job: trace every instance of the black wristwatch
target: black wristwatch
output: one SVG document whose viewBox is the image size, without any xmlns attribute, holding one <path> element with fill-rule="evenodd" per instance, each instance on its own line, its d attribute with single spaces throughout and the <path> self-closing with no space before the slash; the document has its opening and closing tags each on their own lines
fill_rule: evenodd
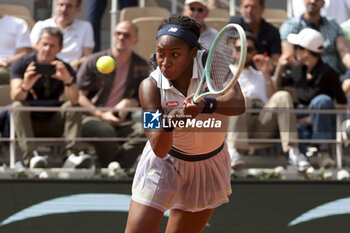
<svg viewBox="0 0 350 233">
<path fill-rule="evenodd" d="M 73 80 L 69 83 L 64 83 L 64 86 L 68 87 L 74 84 L 75 82 L 74 78 L 71 79 Z"/>
</svg>

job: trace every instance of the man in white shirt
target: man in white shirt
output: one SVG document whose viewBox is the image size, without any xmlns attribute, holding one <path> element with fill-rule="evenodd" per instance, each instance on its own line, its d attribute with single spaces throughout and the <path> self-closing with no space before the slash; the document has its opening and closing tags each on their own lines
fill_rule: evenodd
<svg viewBox="0 0 350 233">
<path fill-rule="evenodd" d="M 261 111 L 258 113 L 247 112 L 238 116 L 230 117 L 227 138 L 228 147 L 230 152 L 233 167 L 235 166 L 239 155 L 238 150 L 245 151 L 249 149 L 248 142 L 239 142 L 235 139 L 244 138 L 273 138 L 278 130 L 282 141 L 282 150 L 289 153 L 289 162 L 293 165 L 295 165 L 302 169 L 306 168 L 309 164 L 305 156 L 299 152 L 298 144 L 292 141 L 298 138 L 296 117 L 294 113 L 286 111 L 273 112 L 271 111 Z M 246 105 L 246 109 L 257 108 L 268 110 L 270 108 L 277 109 L 294 109 L 291 95 L 286 91 L 276 91 L 270 76 L 272 67 L 269 61 L 269 58 L 257 53 L 257 39 L 251 32 L 246 32 L 247 40 L 247 54 L 245 67 L 238 80 L 245 98 Z M 239 39 L 234 40 L 235 51 L 234 54 L 238 61 L 241 43 Z M 253 63 L 256 68 L 253 67 Z"/>
<path fill-rule="evenodd" d="M 325 3 L 323 8 L 321 10 L 321 15 L 325 17 L 333 18 L 338 22 L 336 23 L 340 24 L 346 21 L 350 16 L 350 0 L 324 0 Z M 304 14 L 306 10 L 304 2 L 304 0 L 293 0 L 292 3 L 292 9 L 293 17 L 299 17 L 303 14 Z"/>
<path fill-rule="evenodd" d="M 206 0 L 186 0 L 185 3 L 183 10 L 183 15 L 191 18 L 201 25 L 201 32 L 200 36 L 199 41 L 204 47 L 205 48 L 209 50 L 218 32 L 204 23 L 204 19 L 208 16 L 209 12 L 208 5 L 208 1 Z"/>
<path fill-rule="evenodd" d="M 19 18 L 0 13 L 0 84 L 9 84 L 10 68 L 11 64 L 18 58 L 31 52 L 31 44 L 29 38 L 29 29 L 27 23 L 23 20 Z"/>
<path fill-rule="evenodd" d="M 72 68 L 76 71 L 79 67 L 81 63 L 85 60 L 86 56 L 93 52 L 94 43 L 93 30 L 91 24 L 88 22 L 76 19 L 76 17 L 83 7 L 81 6 L 82 0 L 56 0 L 56 16 L 52 18 L 47 19 L 43 21 L 38 21 L 34 26 L 31 33 L 30 38 L 33 48 L 38 40 L 41 30 L 46 27 L 59 27 L 64 33 L 64 37 L 63 48 L 61 52 L 57 56 L 57 57 L 70 64 Z"/>
</svg>

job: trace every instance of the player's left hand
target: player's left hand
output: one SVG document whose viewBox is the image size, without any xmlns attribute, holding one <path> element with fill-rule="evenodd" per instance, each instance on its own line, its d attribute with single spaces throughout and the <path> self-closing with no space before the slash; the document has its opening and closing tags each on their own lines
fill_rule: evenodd
<svg viewBox="0 0 350 233">
<path fill-rule="evenodd" d="M 197 104 L 192 102 L 192 99 L 194 95 L 193 93 L 192 95 L 188 96 L 183 103 L 184 114 L 189 115 L 193 116 L 191 117 L 193 118 L 197 117 L 203 110 L 205 106 L 205 104 L 203 100 L 202 100 L 198 103 Z"/>
</svg>

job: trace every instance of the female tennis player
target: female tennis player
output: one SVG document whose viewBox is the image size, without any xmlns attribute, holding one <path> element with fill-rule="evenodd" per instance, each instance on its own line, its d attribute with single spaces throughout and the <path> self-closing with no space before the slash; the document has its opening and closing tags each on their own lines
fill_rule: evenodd
<svg viewBox="0 0 350 233">
<path fill-rule="evenodd" d="M 158 66 L 149 77 L 142 82 L 139 89 L 140 102 L 144 111 L 161 111 L 165 122 L 169 123 L 170 127 L 145 131 L 149 140 L 145 147 L 137 168 L 132 187 L 132 198 L 125 233 L 152 233 L 159 232 L 160 225 L 165 211 L 170 209 L 166 232 L 170 233 L 201 233 L 210 218 L 215 208 L 229 201 L 228 197 L 231 193 L 230 176 L 230 158 L 225 141 L 226 128 L 223 126 L 220 130 L 196 129 L 185 129 L 178 126 L 175 122 L 194 119 L 199 121 L 205 119 L 223 120 L 229 116 L 241 114 L 245 111 L 244 99 L 238 84 L 223 95 L 215 98 L 207 97 L 196 104 L 192 103 L 192 98 L 200 81 L 205 63 L 205 53 L 198 42 L 200 27 L 195 21 L 185 16 L 178 16 L 163 20 L 158 30 L 156 44 L 156 59 Z"/>
</svg>

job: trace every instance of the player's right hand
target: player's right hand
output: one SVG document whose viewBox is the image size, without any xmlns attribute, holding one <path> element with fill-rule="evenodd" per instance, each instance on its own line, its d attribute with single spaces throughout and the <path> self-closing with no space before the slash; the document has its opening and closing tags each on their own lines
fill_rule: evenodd
<svg viewBox="0 0 350 233">
<path fill-rule="evenodd" d="M 185 116 L 186 115 L 191 115 L 192 118 L 194 118 L 198 116 L 203 110 L 205 106 L 205 104 L 203 100 L 202 100 L 198 103 L 193 103 L 192 99 L 193 99 L 194 94 L 188 96 L 183 103 L 183 108 Z"/>
</svg>

